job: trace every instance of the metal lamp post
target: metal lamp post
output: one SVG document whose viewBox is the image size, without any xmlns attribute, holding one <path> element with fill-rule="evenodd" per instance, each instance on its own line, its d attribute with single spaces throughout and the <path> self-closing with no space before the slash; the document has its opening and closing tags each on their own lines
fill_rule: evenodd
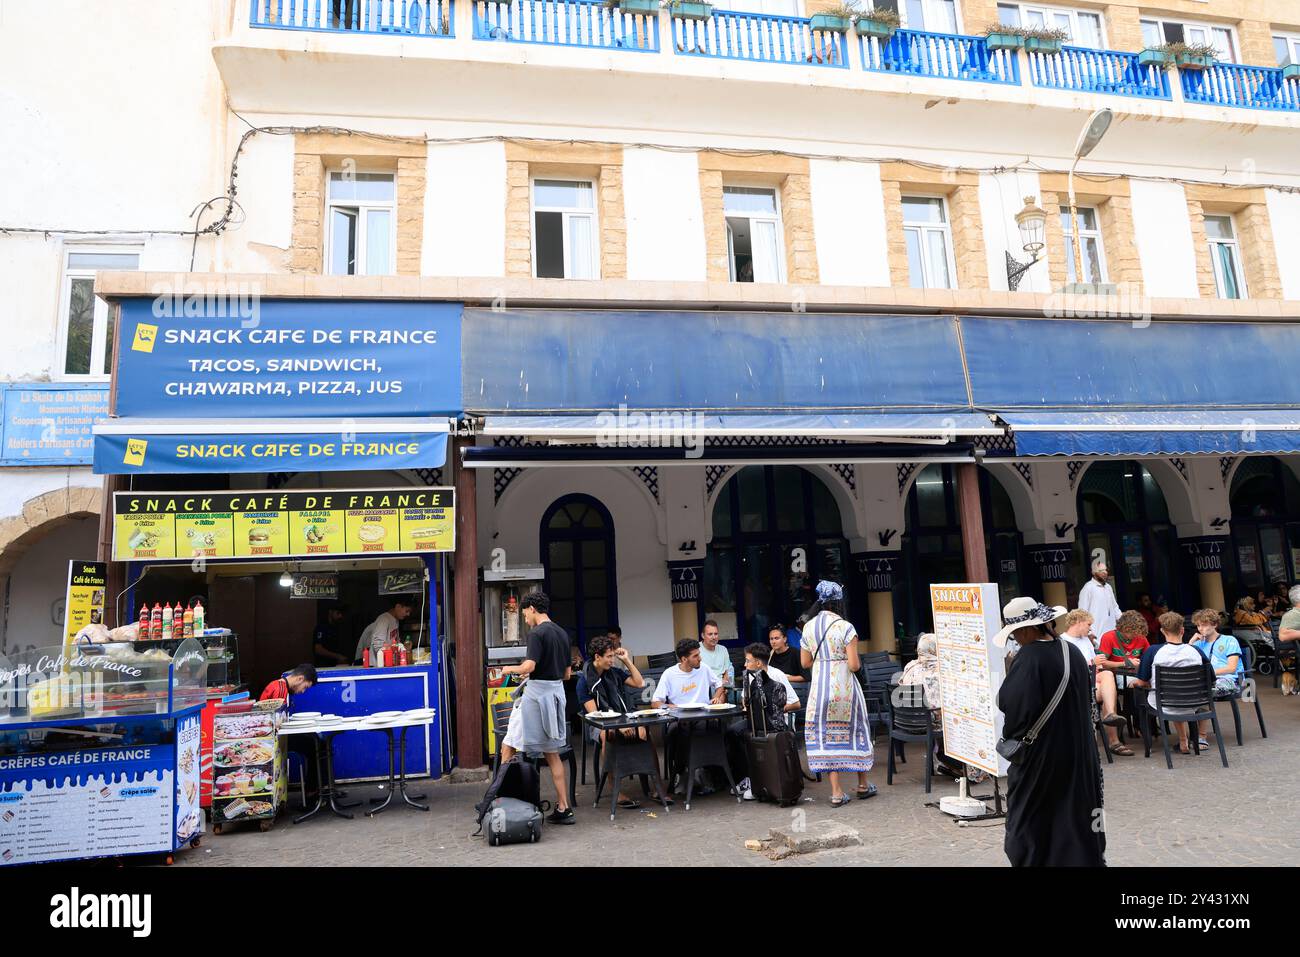
<svg viewBox="0 0 1300 957">
<path fill-rule="evenodd" d="M 1075 264 L 1075 277 L 1077 285 L 1083 283 L 1081 244 L 1078 227 L 1078 216 L 1074 185 L 1074 178 L 1077 166 L 1080 160 L 1090 154 L 1107 132 L 1113 119 L 1112 111 L 1107 107 L 1093 113 L 1081 133 L 1076 144 L 1073 161 L 1068 176 L 1067 186 L 1070 209 L 1070 217 L 1072 256 Z"/>
</svg>

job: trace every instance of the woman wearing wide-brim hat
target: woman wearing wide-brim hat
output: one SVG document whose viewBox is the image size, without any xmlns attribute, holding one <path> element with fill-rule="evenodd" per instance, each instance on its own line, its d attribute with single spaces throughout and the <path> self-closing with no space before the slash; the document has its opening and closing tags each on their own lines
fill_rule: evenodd
<svg viewBox="0 0 1300 957">
<path fill-rule="evenodd" d="M 1004 628 L 993 637 L 994 647 L 1003 648 L 1012 638 L 1018 647 L 998 694 L 998 705 L 1004 716 L 1003 739 L 1023 740 L 1050 705 L 1063 679 L 1067 655 L 1070 671 L 1059 701 L 1031 743 L 1023 745 L 1024 760 L 1008 770 L 1008 804 L 1005 850 L 1012 866 L 1104 866 L 1105 843 L 1101 770 L 1093 735 L 1091 686 L 1087 664 L 1078 650 L 1057 638 L 1052 623 L 1067 613 L 1066 608 L 1045 606 L 1033 598 L 1017 598 L 1003 608 Z"/>
</svg>

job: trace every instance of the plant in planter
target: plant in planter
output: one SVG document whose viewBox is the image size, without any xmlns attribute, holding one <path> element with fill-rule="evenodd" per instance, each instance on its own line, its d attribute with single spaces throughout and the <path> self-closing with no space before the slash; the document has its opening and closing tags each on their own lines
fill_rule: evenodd
<svg viewBox="0 0 1300 957">
<path fill-rule="evenodd" d="M 626 14 L 656 15 L 660 6 L 659 0 L 606 0 L 605 5 L 612 9 L 616 9 Z"/>
<path fill-rule="evenodd" d="M 997 24 L 987 27 L 985 33 L 987 46 L 991 50 L 1007 50 L 1024 48 L 1028 51 L 1049 54 L 1059 53 L 1063 42 L 1069 38 L 1069 34 L 1065 31 L 1057 29 L 1033 28 Z"/>
<path fill-rule="evenodd" d="M 1139 54 L 1139 65 L 1144 66 L 1156 66 L 1163 70 L 1173 65 L 1175 56 L 1161 47 L 1149 47 L 1142 50 Z"/>
<path fill-rule="evenodd" d="M 1172 56 L 1174 62 L 1180 69 L 1197 71 L 1206 69 L 1214 65 L 1218 58 L 1218 49 L 1212 45 L 1206 44 L 1190 44 L 1178 42 L 1163 45 L 1155 49 Z"/>
<path fill-rule="evenodd" d="M 711 3 L 700 0 L 670 0 L 668 7 L 671 17 L 675 19 L 703 21 L 712 18 L 713 8 Z"/>
<path fill-rule="evenodd" d="M 1282 66 L 1282 75 L 1284 80 L 1295 79 L 1300 79 L 1300 63 L 1292 62 L 1288 62 Z"/>
<path fill-rule="evenodd" d="M 840 3 L 831 8 L 812 14 L 810 18 L 810 30 L 823 32 L 846 33 L 850 28 L 859 12 L 855 4 L 851 3 Z"/>
<path fill-rule="evenodd" d="M 874 8 L 858 14 L 855 23 L 856 32 L 861 36 L 875 37 L 882 40 L 889 40 L 899 28 L 900 22 L 899 14 L 893 10 L 881 8 Z"/>
</svg>

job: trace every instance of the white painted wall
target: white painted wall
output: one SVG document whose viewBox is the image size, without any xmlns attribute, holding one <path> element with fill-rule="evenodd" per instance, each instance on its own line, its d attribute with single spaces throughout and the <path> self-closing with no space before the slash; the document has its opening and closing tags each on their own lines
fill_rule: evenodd
<svg viewBox="0 0 1300 957">
<path fill-rule="evenodd" d="M 430 146 L 428 151 L 423 248 L 421 262 L 423 274 L 437 276 L 504 276 L 506 173 L 505 149 L 501 142 Z"/>
<path fill-rule="evenodd" d="M 226 233 L 222 239 L 222 268 L 231 272 L 276 273 L 287 271 L 291 241 L 294 196 L 293 191 L 294 136 L 258 133 L 247 141 L 239 157 L 238 199 L 245 218 L 242 224 Z M 232 152 L 247 127 L 232 118 L 231 132 L 228 137 Z"/>
<path fill-rule="evenodd" d="M 1025 206 L 1025 197 L 1030 197 L 1041 206 L 1041 195 L 1038 174 L 1033 172 L 1010 172 L 1002 174 L 981 174 L 979 178 L 979 197 L 990 285 L 993 290 L 1008 290 L 1006 256 L 1008 252 L 1019 262 L 1027 262 L 1030 257 L 1023 249 L 1023 242 L 1015 217 Z M 1018 289 L 1025 292 L 1050 292 L 1050 278 L 1047 261 L 1049 257 L 1063 255 L 1060 250 L 1045 249 L 1042 260 L 1021 277 Z"/>
<path fill-rule="evenodd" d="M 855 285 L 886 288 L 890 286 L 886 222 L 879 166 L 873 163 L 811 160 L 809 165 L 813 218 L 821 283 L 829 285 Z"/>
<path fill-rule="evenodd" d="M 92 474 L 90 466 L 66 468 L 20 467 L 0 469 L 0 518 L 21 513 L 25 502 L 51 491 L 66 487 L 91 487 L 98 488 L 102 486 L 102 477 Z"/>
<path fill-rule="evenodd" d="M 1300 194 L 1286 193 L 1275 190 L 1266 191 L 1267 203 L 1284 297 L 1288 299 L 1300 299 Z"/>
<path fill-rule="evenodd" d="M 706 278 L 706 255 L 698 163 L 695 154 L 651 149 L 624 149 L 623 191 L 627 234 L 627 279 L 701 281 Z"/>
<path fill-rule="evenodd" d="M 1131 200 L 1136 243 L 1142 267 L 1145 295 L 1152 297 L 1170 297 L 1195 298 L 1199 296 L 1195 254 L 1185 192 L 1181 184 L 1134 180 L 1131 184 Z"/>
<path fill-rule="evenodd" d="M 9 579 L 8 610 L 0 637 L 0 648 L 53 645 L 61 641 L 62 606 L 66 590 L 68 562 L 74 559 L 95 559 L 98 525 L 95 518 L 74 521 L 58 528 L 31 546 L 25 553 Z"/>
<path fill-rule="evenodd" d="M 493 548 L 504 548 L 507 565 L 540 565 L 540 523 L 544 512 L 558 497 L 582 492 L 597 498 L 609 511 L 614 523 L 619 623 L 624 635 L 624 644 L 635 656 L 669 651 L 674 640 L 665 548 L 659 532 L 659 511 L 631 474 L 604 468 L 544 468 L 526 470 L 515 478 L 494 508 L 479 511 L 480 559 L 487 561 Z M 480 473 L 480 484 L 490 485 L 489 473 Z"/>
</svg>

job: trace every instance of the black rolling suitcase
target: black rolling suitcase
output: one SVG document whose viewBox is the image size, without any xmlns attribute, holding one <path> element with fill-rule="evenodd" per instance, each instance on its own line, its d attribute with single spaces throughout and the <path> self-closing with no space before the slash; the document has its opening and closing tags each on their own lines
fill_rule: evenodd
<svg viewBox="0 0 1300 957">
<path fill-rule="evenodd" d="M 750 686 L 756 690 L 749 704 L 751 733 L 746 742 L 752 790 L 756 799 L 786 806 L 797 804 L 803 792 L 804 777 L 795 739 L 794 733 L 784 728 L 773 731 L 768 725 L 766 704 L 760 683 L 754 682 Z"/>
<path fill-rule="evenodd" d="M 489 846 L 497 846 L 519 843 L 535 843 L 539 841 L 542 833 L 543 817 L 536 805 L 509 797 L 493 799 L 486 816 L 486 835 Z"/>
</svg>

